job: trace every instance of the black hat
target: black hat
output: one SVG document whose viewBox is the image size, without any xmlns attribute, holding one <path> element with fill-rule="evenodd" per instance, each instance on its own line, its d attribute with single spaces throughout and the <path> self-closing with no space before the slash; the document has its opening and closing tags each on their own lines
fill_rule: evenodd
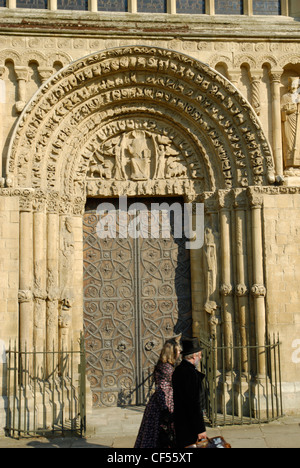
<svg viewBox="0 0 300 468">
<path fill-rule="evenodd" d="M 187 355 L 196 353 L 203 350 L 198 339 L 199 338 L 193 338 L 189 339 L 186 339 L 182 340 L 182 355 L 185 356 Z"/>
</svg>

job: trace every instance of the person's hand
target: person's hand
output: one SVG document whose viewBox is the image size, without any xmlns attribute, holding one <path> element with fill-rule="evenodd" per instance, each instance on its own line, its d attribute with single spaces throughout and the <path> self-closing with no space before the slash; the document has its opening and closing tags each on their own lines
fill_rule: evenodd
<svg viewBox="0 0 300 468">
<path fill-rule="evenodd" d="M 204 432 L 199 434 L 198 435 L 198 441 L 202 440 L 207 438 L 207 436 L 206 432 Z"/>
</svg>

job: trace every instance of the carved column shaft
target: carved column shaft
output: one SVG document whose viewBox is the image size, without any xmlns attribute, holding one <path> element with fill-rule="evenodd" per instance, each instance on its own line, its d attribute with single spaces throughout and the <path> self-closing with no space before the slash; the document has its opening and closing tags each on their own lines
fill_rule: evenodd
<svg viewBox="0 0 300 468">
<path fill-rule="evenodd" d="M 264 352 L 266 329 L 265 294 L 263 260 L 262 226 L 261 212 L 262 208 L 262 201 L 258 198 L 254 197 L 252 201 L 253 205 L 251 214 L 252 220 L 252 251 L 253 273 L 253 279 L 252 294 L 254 303 L 255 319 L 256 343 L 259 347 L 258 358 L 258 374 L 265 374 L 265 354 Z"/>
<path fill-rule="evenodd" d="M 222 305 L 223 316 L 222 316 L 224 339 L 224 343 L 226 347 L 230 347 L 233 343 L 233 312 L 234 308 L 233 306 L 232 287 L 231 264 L 231 257 L 232 259 L 230 230 L 231 222 L 231 214 L 229 209 L 223 204 L 223 200 L 220 200 L 221 207 L 220 216 L 221 246 L 221 279 L 222 283 L 221 287 Z M 227 349 L 225 356 L 226 361 L 225 366 L 226 370 L 230 370 L 232 368 L 231 355 L 230 349 Z"/>
<path fill-rule="evenodd" d="M 252 105 L 258 115 L 260 115 L 261 106 L 260 91 L 260 86 L 262 78 L 262 72 L 260 71 L 255 70 L 251 70 L 251 83 Z"/>
<path fill-rule="evenodd" d="M 75 350 L 79 345 L 79 340 L 82 329 L 83 319 L 83 306 L 82 308 L 83 300 L 83 228 L 83 216 L 75 216 L 72 220 L 73 231 L 74 237 L 74 243 L 75 249 L 73 269 L 74 273 L 72 276 L 72 282 L 74 297 L 72 309 L 71 320 L 72 335 L 71 337 L 73 341 Z"/>
<path fill-rule="evenodd" d="M 26 94 L 26 84 L 28 81 L 29 75 L 29 71 L 27 67 L 15 67 L 15 71 L 18 83 L 18 100 L 16 103 L 16 108 L 17 112 L 22 112 L 25 106 L 27 101 Z"/>
<path fill-rule="evenodd" d="M 32 299 L 33 267 L 32 248 L 33 244 L 32 233 L 32 211 L 20 211 L 20 257 L 19 280 L 19 317 L 20 339 L 20 349 L 24 350 L 26 345 L 27 349 L 32 349 L 32 329 L 33 307 Z"/>
<path fill-rule="evenodd" d="M 282 70 L 279 71 L 273 72 L 273 71 L 269 74 L 271 82 L 272 102 L 272 122 L 273 144 L 273 151 L 275 163 L 276 175 L 283 175 L 283 165 L 282 142 L 281 115 L 280 87 L 280 81 Z"/>
<path fill-rule="evenodd" d="M 2 159 L 2 153 L 5 139 L 4 138 L 4 127 L 3 123 L 4 115 L 4 106 L 6 99 L 6 93 L 5 82 L 2 78 L 3 75 L 6 68 L 1 66 L 0 69 L 0 121 L 1 125 L 0 132 L 0 155 L 1 153 L 0 162 L 0 187 L 3 186 L 2 171 L 3 162 Z"/>
<path fill-rule="evenodd" d="M 237 276 L 236 295 L 238 299 L 238 322 L 240 337 L 240 342 L 243 348 L 247 345 L 247 332 L 249 316 L 248 315 L 248 295 L 247 282 L 248 284 L 247 275 L 247 241 L 246 218 L 246 213 L 244 209 L 236 206 L 236 264 Z M 245 347 L 242 351 L 242 369 L 245 373 L 248 368 L 247 355 L 247 351 Z"/>
<path fill-rule="evenodd" d="M 33 242 L 34 264 L 34 308 L 33 331 L 33 337 L 35 349 L 40 352 L 44 349 L 46 334 L 46 263 L 46 215 L 42 212 L 35 212 L 33 215 Z"/>
<path fill-rule="evenodd" d="M 59 296 L 60 302 L 58 322 L 59 324 L 59 346 L 60 350 L 67 349 L 69 346 L 69 332 L 71 320 L 73 303 L 74 303 L 74 290 L 73 286 L 75 281 L 74 274 L 74 255 L 75 251 L 73 219 L 68 216 L 62 215 L 59 220 L 60 222 L 59 268 Z"/>
<path fill-rule="evenodd" d="M 58 341 L 58 297 L 59 293 L 58 288 L 58 259 L 59 221 L 59 217 L 57 213 L 48 213 L 47 216 L 47 296 L 46 333 L 46 347 L 48 351 L 53 351 L 53 346 L 57 351 Z M 51 369 L 52 363 L 49 359 L 48 364 L 48 371 Z"/>
</svg>

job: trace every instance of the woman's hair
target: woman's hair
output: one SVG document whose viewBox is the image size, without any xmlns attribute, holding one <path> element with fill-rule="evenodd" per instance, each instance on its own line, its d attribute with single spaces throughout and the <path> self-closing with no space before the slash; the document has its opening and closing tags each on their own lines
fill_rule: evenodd
<svg viewBox="0 0 300 468">
<path fill-rule="evenodd" d="M 180 345 L 175 339 L 171 339 L 167 341 L 166 341 L 161 351 L 159 359 L 159 362 L 165 363 L 169 363 L 173 365 L 174 365 L 177 360 L 179 352 L 181 349 Z"/>
</svg>

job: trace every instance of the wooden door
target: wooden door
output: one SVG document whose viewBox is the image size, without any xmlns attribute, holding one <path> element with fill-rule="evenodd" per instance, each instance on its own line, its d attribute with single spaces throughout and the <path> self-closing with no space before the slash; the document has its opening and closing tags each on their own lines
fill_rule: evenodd
<svg viewBox="0 0 300 468">
<path fill-rule="evenodd" d="M 89 200 L 84 217 L 84 325 L 87 355 L 87 371 L 95 406 L 115 406 L 147 403 L 151 390 L 151 374 L 159 356 L 161 348 L 165 340 L 179 333 L 189 336 L 191 332 L 191 309 L 190 264 L 189 252 L 185 247 L 185 239 L 168 236 L 162 232 L 153 234 L 151 227 L 160 225 L 149 220 L 156 216 L 150 208 L 154 202 L 174 203 L 174 199 L 144 199 L 130 200 L 130 207 L 135 202 L 142 203 L 147 209 L 143 213 L 139 212 L 139 228 L 143 235 L 128 235 L 124 238 L 120 237 L 118 222 L 114 237 L 100 238 L 98 232 L 100 215 L 97 209 L 102 200 Z M 137 216 L 127 215 L 128 226 L 137 220 Z M 119 200 L 105 200 L 114 206 L 117 212 Z M 175 200 L 182 204 L 182 200 Z"/>
</svg>

